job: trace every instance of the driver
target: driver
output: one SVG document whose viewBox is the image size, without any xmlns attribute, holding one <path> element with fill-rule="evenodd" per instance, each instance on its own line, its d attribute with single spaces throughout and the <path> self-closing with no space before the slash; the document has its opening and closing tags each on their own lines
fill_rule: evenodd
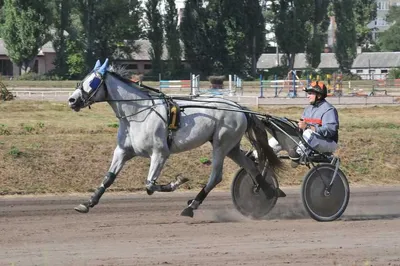
<svg viewBox="0 0 400 266">
<path fill-rule="evenodd" d="M 310 84 L 310 87 L 303 90 L 308 93 L 309 105 L 304 110 L 301 118 L 297 125 L 303 132 L 303 138 L 311 147 L 321 153 L 332 153 L 337 149 L 339 124 L 339 119 L 337 109 L 331 104 L 324 99 L 327 97 L 327 88 L 324 83 L 315 81 Z M 289 151 L 289 156 L 292 161 L 292 166 L 296 167 L 299 163 L 301 156 L 305 153 L 309 153 L 309 151 L 302 143 L 294 149 Z M 268 139 L 269 140 L 269 144 L 277 154 L 282 148 L 275 138 Z"/>
</svg>

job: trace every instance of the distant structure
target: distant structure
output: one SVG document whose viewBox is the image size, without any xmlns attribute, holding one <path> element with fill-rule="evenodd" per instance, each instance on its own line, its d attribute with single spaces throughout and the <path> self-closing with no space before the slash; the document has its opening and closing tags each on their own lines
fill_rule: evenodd
<svg viewBox="0 0 400 266">
<path fill-rule="evenodd" d="M 331 16 L 330 19 L 330 23 L 328 27 L 327 34 L 327 43 L 325 46 L 324 52 L 326 53 L 334 51 L 333 50 L 334 45 L 336 42 L 336 27 L 337 29 L 336 21 L 334 16 Z"/>
<path fill-rule="evenodd" d="M 380 34 L 386 30 L 390 27 L 390 24 L 386 21 L 386 17 L 388 13 L 391 6 L 400 6 L 400 0 L 378 0 L 380 1 L 376 1 L 377 5 L 377 16 L 375 20 L 370 22 L 368 25 L 369 28 L 373 29 L 373 33 L 372 35 L 374 40 L 378 39 Z"/>
</svg>

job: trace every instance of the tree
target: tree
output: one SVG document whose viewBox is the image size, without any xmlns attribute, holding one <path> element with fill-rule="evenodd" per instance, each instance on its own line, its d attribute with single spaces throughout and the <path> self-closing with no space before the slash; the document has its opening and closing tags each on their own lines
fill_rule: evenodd
<svg viewBox="0 0 400 266">
<path fill-rule="evenodd" d="M 377 6 L 375 0 L 354 0 L 354 20 L 356 28 L 357 40 L 357 46 L 368 48 L 372 41 L 372 32 L 373 28 L 369 28 L 368 25 L 370 22 L 376 19 L 377 11 Z"/>
<path fill-rule="evenodd" d="M 66 47 L 67 61 L 66 63 L 68 68 L 68 71 L 64 76 L 71 79 L 81 79 L 87 72 L 88 68 L 85 59 L 85 48 L 82 39 L 79 39 L 69 38 L 66 43 Z"/>
<path fill-rule="evenodd" d="M 172 76 L 174 76 L 181 71 L 181 57 L 182 53 L 181 49 L 179 32 L 178 21 L 178 16 L 177 11 L 174 0 L 166 0 L 166 13 L 164 17 L 165 31 L 166 46 L 168 51 L 168 57 L 169 65 L 168 69 L 170 70 Z"/>
<path fill-rule="evenodd" d="M 246 53 L 251 62 L 251 72 L 254 77 L 256 74 L 256 67 L 257 61 L 259 57 L 263 52 L 264 48 L 266 44 L 266 34 L 265 19 L 263 15 L 263 11 L 259 1 L 257 0 L 246 0 L 244 8 L 245 12 L 245 18 L 244 16 L 245 24 L 245 33 L 247 45 Z"/>
<path fill-rule="evenodd" d="M 2 9 L 4 5 L 4 0 L 0 0 L 0 19 L 2 18 L 1 13 L 2 15 Z M 1 23 L 1 20 L 0 21 Z"/>
<path fill-rule="evenodd" d="M 335 56 L 338 62 L 340 70 L 345 73 L 349 73 L 354 59 L 356 56 L 356 32 L 354 20 L 353 0 L 333 0 L 333 7 L 337 26 L 336 33 Z"/>
<path fill-rule="evenodd" d="M 307 26 L 309 22 L 309 11 L 312 10 L 312 0 L 280 0 L 272 3 L 272 9 L 274 13 L 274 17 L 273 22 L 275 26 L 275 34 L 278 45 L 281 51 L 285 53 L 287 57 L 289 69 L 293 69 L 295 56 L 298 53 L 304 52 L 304 50 L 308 41 L 309 31 Z"/>
<path fill-rule="evenodd" d="M 235 73 L 243 76 L 256 75 L 256 63 L 258 58 L 264 50 L 265 44 L 265 22 L 260 4 L 258 0 L 247 0 L 243 1 L 237 0 L 227 0 L 223 1 L 216 1 L 208 5 L 209 18 L 206 25 L 213 25 L 208 29 L 210 41 L 219 45 L 213 47 L 213 55 L 214 61 L 219 63 L 219 70 L 220 74 Z M 217 72 L 216 65 L 214 62 L 214 73 Z"/>
<path fill-rule="evenodd" d="M 321 61 L 321 53 L 325 43 L 326 38 L 326 34 L 329 24 L 329 20 L 328 11 L 329 1 L 319 0 L 315 0 L 311 2 L 312 6 L 311 13 L 310 12 L 308 27 L 310 32 L 309 35 L 309 39 L 306 45 L 306 58 L 309 65 L 313 68 L 317 68 Z"/>
<path fill-rule="evenodd" d="M 216 31 L 209 37 L 213 37 L 210 42 L 219 44 L 219 49 L 214 50 L 214 56 L 217 62 L 219 62 L 219 69 L 214 69 L 215 73 L 220 75 L 229 72 L 241 75 L 246 75 L 250 67 L 249 63 L 246 57 L 247 53 L 246 22 L 246 18 L 244 5 L 245 5 L 244 1 L 234 2 L 227 0 L 219 2 L 222 4 L 214 6 L 211 17 L 215 24 Z"/>
<path fill-rule="evenodd" d="M 108 58 L 112 59 L 117 55 L 125 55 L 129 58 L 132 51 L 138 50 L 134 40 L 138 40 L 142 33 L 141 24 L 142 9 L 139 0 L 115 0 L 111 1 L 89 0 L 75 0 L 77 3 L 74 10 L 78 15 L 80 19 L 80 25 L 74 25 L 74 29 L 77 31 L 77 35 L 83 43 L 85 54 L 85 62 L 87 70 L 91 68 L 96 60 Z"/>
<path fill-rule="evenodd" d="M 68 73 L 68 67 L 67 63 L 68 59 L 67 48 L 67 43 L 68 39 L 66 35 L 70 31 L 71 25 L 71 9 L 72 0 L 54 0 L 54 14 L 53 12 L 54 21 L 53 26 L 54 24 L 55 33 L 53 39 L 53 46 L 56 52 L 56 57 L 54 62 L 55 66 L 55 72 L 60 76 L 66 76 Z"/>
<path fill-rule="evenodd" d="M 3 11 L 4 1 L 2 0 L 0 0 L 0 38 L 2 38 L 2 25 L 4 22 L 4 18 Z"/>
<path fill-rule="evenodd" d="M 48 16 L 49 12 L 48 1 L 44 0 L 27 0 L 23 1 L 17 0 L 4 0 L 3 14 L 4 16 L 4 23 L 2 27 L 2 35 L 11 61 L 21 68 L 23 72 L 28 72 L 30 71 L 35 59 L 39 52 L 39 48 L 45 44 L 50 39 L 49 31 L 49 27 L 51 23 L 51 16 Z"/>
<path fill-rule="evenodd" d="M 266 52 L 268 49 L 269 42 L 276 42 L 276 37 L 275 37 L 273 24 L 274 18 L 274 13 L 270 7 L 271 6 L 262 6 L 263 11 L 263 15 L 265 22 L 266 28 L 265 28 L 267 39 L 266 37 L 265 43 L 263 48 L 263 52 Z M 267 35 L 272 33 L 274 35 L 270 36 L 272 35 Z"/>
<path fill-rule="evenodd" d="M 396 6 L 392 6 L 389 11 L 387 17 L 387 22 L 391 24 L 390 28 L 385 31 L 381 33 L 379 42 L 383 49 L 383 50 L 388 51 L 400 51 L 400 7 Z"/>
<path fill-rule="evenodd" d="M 160 13 L 160 0 L 148 0 L 145 5 L 145 15 L 147 23 L 147 29 L 145 34 L 151 45 L 151 48 L 149 49 L 149 53 L 152 63 L 152 71 L 155 75 L 162 72 L 162 60 L 164 43 L 163 30 L 163 23 L 162 16 Z"/>
<path fill-rule="evenodd" d="M 203 6 L 203 2 L 198 0 L 187 0 L 184 8 L 183 17 L 180 28 L 181 39 L 184 45 L 185 58 L 189 63 L 194 71 L 199 72 L 203 75 L 208 75 L 212 72 L 214 59 L 210 53 L 212 52 L 212 48 L 216 46 L 220 47 L 225 44 L 218 43 L 218 45 L 211 43 L 208 34 L 209 32 L 207 23 L 209 18 L 209 14 Z M 214 30 L 214 34 L 221 31 L 218 30 Z"/>
<path fill-rule="evenodd" d="M 202 1 L 192 0 L 188 0 L 185 6 L 182 23 L 180 28 L 185 50 L 185 58 L 191 63 L 191 67 L 196 71 L 200 71 L 203 75 L 222 75 L 233 73 L 244 76 L 251 74 L 255 75 L 256 66 L 256 62 L 260 54 L 264 51 L 265 45 L 265 21 L 263 16 L 261 7 L 258 0 L 230 0 L 208 1 L 205 6 Z"/>
</svg>

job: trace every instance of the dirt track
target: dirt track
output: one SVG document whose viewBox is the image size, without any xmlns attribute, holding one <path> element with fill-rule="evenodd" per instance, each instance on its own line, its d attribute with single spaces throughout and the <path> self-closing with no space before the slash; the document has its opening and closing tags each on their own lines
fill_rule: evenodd
<svg viewBox="0 0 400 266">
<path fill-rule="evenodd" d="M 187 200 L 193 197 L 193 193 L 176 192 L 169 194 L 157 194 L 150 196 L 143 194 L 115 195 L 105 194 L 101 203 L 88 214 L 79 214 L 72 208 L 88 196 L 4 197 L 0 199 L 0 265 L 215 265 L 400 265 L 400 187 L 395 188 L 365 189 L 352 188 L 350 203 L 343 217 L 338 221 L 327 223 L 320 223 L 313 220 L 306 214 L 301 203 L 298 189 L 285 189 L 289 197 L 279 199 L 276 207 L 265 221 L 250 221 L 239 214 L 233 209 L 230 194 L 226 192 L 213 192 L 196 213 L 193 219 L 179 216 Z"/>
</svg>

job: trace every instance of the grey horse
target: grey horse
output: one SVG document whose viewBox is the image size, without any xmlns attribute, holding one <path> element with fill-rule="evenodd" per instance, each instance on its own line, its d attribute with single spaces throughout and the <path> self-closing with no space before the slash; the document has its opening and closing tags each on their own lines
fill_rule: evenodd
<svg viewBox="0 0 400 266">
<path fill-rule="evenodd" d="M 174 99 L 154 89 L 136 84 L 118 74 L 109 67 L 108 59 L 101 65 L 99 59 L 92 71 L 81 81 L 68 100 L 70 108 L 76 112 L 97 102 L 108 102 L 119 121 L 118 137 L 111 164 L 101 184 L 95 191 L 89 200 L 75 207 L 76 212 L 86 213 L 97 204 L 108 187 L 110 187 L 126 162 L 136 156 L 150 158 L 151 163 L 149 169 L 146 184 L 146 192 L 150 195 L 156 191 L 163 192 L 174 191 L 188 179 L 178 178 L 168 184 L 161 185 L 156 183 L 166 161 L 171 154 L 187 151 L 200 146 L 208 142 L 212 143 L 212 169 L 207 183 L 201 190 L 194 199 L 189 200 L 181 215 L 193 217 L 195 211 L 204 200 L 213 188 L 222 181 L 224 160 L 227 156 L 244 169 L 256 180 L 269 197 L 274 197 L 281 191 L 266 182 L 262 177 L 259 165 L 268 165 L 269 169 L 274 169 L 281 166 L 281 162 L 268 144 L 265 127 L 256 114 L 232 101 L 219 98 L 206 98 L 202 99 L 190 97 Z M 245 155 L 240 146 L 241 139 L 245 134 L 258 153 L 258 164 Z M 178 117 L 179 127 L 171 129 L 170 124 L 172 112 L 171 106 L 177 107 L 181 110 Z"/>
</svg>

